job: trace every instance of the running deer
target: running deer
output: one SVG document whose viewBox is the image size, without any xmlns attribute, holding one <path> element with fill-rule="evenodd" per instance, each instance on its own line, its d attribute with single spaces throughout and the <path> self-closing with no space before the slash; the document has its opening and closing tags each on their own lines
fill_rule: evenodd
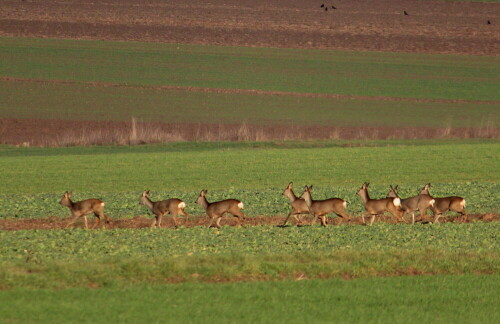
<svg viewBox="0 0 500 324">
<path fill-rule="evenodd" d="M 365 216 L 371 215 L 371 220 L 369 225 L 371 226 L 375 220 L 375 216 L 382 214 L 385 212 L 389 212 L 396 217 L 401 221 L 405 222 L 402 216 L 404 211 L 401 208 L 401 202 L 400 198 L 390 198 L 374 199 L 370 199 L 369 195 L 368 190 L 369 183 L 364 183 L 357 193 L 361 198 L 363 202 L 366 211 L 362 215 L 363 224 L 365 221 Z"/>
<path fill-rule="evenodd" d="M 345 213 L 345 209 L 347 206 L 347 201 L 339 198 L 332 198 L 324 200 L 313 200 L 311 194 L 312 189 L 312 185 L 309 187 L 305 185 L 304 191 L 300 198 L 305 200 L 307 206 L 310 211 L 314 216 L 314 218 L 311 224 L 312 226 L 317 220 L 320 216 L 322 226 L 327 226 L 326 219 L 326 214 L 334 213 L 341 218 L 339 225 L 343 222 L 344 218 L 348 220 L 351 219 L 349 215 Z"/>
<path fill-rule="evenodd" d="M 110 222 L 110 218 L 104 214 L 104 202 L 98 199 L 89 199 L 81 201 L 75 202 L 71 201 L 71 192 L 65 192 L 65 193 L 59 203 L 63 206 L 65 206 L 69 208 L 71 212 L 70 220 L 65 228 L 67 228 L 75 222 L 78 218 L 83 216 L 86 230 L 87 228 L 88 230 L 87 215 L 93 212 L 97 219 L 97 220 L 92 229 L 96 228 L 100 223 L 101 217 L 105 218 L 107 224 L 111 223 Z"/>
<path fill-rule="evenodd" d="M 446 197 L 438 198 L 433 197 L 435 201 L 434 206 L 431 207 L 435 218 L 433 223 L 439 222 L 437 221 L 442 215 L 442 213 L 449 211 L 454 211 L 458 213 L 463 218 L 463 222 L 466 218 L 466 210 L 465 212 L 466 203 L 465 199 L 461 197 L 455 196 Z M 431 196 L 428 189 L 432 186 L 429 182 L 419 193 Z"/>
<path fill-rule="evenodd" d="M 161 228 L 162 217 L 167 214 L 171 214 L 176 229 L 178 225 L 175 217 L 180 214 L 186 217 L 185 225 L 188 226 L 188 219 L 189 215 L 184 211 L 186 204 L 182 200 L 175 198 L 168 199 L 166 200 L 153 202 L 149 197 L 149 191 L 144 191 L 141 196 L 139 204 L 145 206 L 151 210 L 155 217 L 150 227 L 152 229 L 156 226 L 159 228 Z"/>
<path fill-rule="evenodd" d="M 222 218 L 223 214 L 227 212 L 238 218 L 238 225 L 241 225 L 242 221 L 244 221 L 246 216 L 241 210 L 244 206 L 243 202 L 235 199 L 229 199 L 211 203 L 207 201 L 206 196 L 207 190 L 202 190 L 199 195 L 199 196 L 195 202 L 200 205 L 204 208 L 210 220 L 208 227 L 212 227 L 214 220 L 216 221 L 216 227 L 221 228 L 220 222 Z"/>
<path fill-rule="evenodd" d="M 298 224 L 302 222 L 298 217 L 298 215 L 309 214 L 309 209 L 304 199 L 298 197 L 294 194 L 293 189 L 293 184 L 294 183 L 290 182 L 282 194 L 290 200 L 291 205 L 292 209 L 286 218 L 282 226 L 285 226 L 289 218 L 293 215 Z"/>
<path fill-rule="evenodd" d="M 427 194 L 420 193 L 419 195 L 410 197 L 409 198 L 401 199 L 401 207 L 403 210 L 403 218 L 407 214 L 411 214 L 412 218 L 412 224 L 416 223 L 415 222 L 415 211 L 419 211 L 422 219 L 426 216 L 426 212 L 428 208 L 434 207 L 435 200 Z M 389 193 L 387 194 L 387 198 L 400 198 L 398 194 L 398 186 L 392 187 L 391 184 Z"/>
</svg>

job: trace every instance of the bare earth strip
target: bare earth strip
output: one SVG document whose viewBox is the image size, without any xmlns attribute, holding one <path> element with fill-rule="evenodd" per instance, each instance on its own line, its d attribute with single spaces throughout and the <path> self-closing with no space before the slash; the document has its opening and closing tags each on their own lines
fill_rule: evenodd
<svg viewBox="0 0 500 324">
<path fill-rule="evenodd" d="M 68 223 L 68 219 L 63 219 L 53 216 L 48 218 L 38 219 L 0 219 L 0 230 L 20 230 L 49 229 L 64 229 Z M 134 218 L 126 219 L 114 219 L 111 224 L 105 225 L 107 229 L 128 229 L 149 228 L 152 221 L 152 217 L 136 216 Z M 466 219 L 459 217 L 441 217 L 440 222 L 468 223 L 480 221 L 489 222 L 496 221 L 500 221 L 500 214 L 494 213 L 476 214 L 467 215 Z M 285 216 L 258 216 L 254 217 L 248 217 L 245 221 L 245 226 L 260 226 L 264 225 L 273 226 L 281 226 L 285 220 Z M 208 225 L 208 218 L 200 216 L 190 216 L 187 227 L 204 226 Z M 168 228 L 175 228 L 172 217 L 164 217 L 161 227 Z M 226 226 L 236 226 L 236 220 L 232 217 L 224 217 L 220 224 Z M 396 224 L 397 220 L 389 216 L 381 216 L 377 218 L 377 222 L 383 222 L 392 224 Z M 349 223 L 345 222 L 340 226 L 362 225 L 361 217 L 353 217 Z M 339 218 L 327 218 L 328 225 L 338 225 Z M 427 223 L 433 219 L 428 215 L 425 219 L 416 218 L 417 222 Z M 313 218 L 310 217 L 302 217 L 303 225 L 309 225 Z M 177 221 L 181 226 L 185 226 L 185 219 L 178 216 Z M 84 228 L 83 221 L 79 221 L 75 223 L 74 227 L 79 228 Z M 93 220 L 89 216 L 89 227 L 93 225 Z M 297 224 L 288 224 L 291 226 Z"/>
<path fill-rule="evenodd" d="M 326 11 L 319 7 L 320 2 L 293 0 L 284 2 L 280 0 L 259 1 L 255 0 L 215 0 L 211 2 L 183 0 L 168 2 L 157 0 L 144 1 L 140 0 L 79 1 L 37 0 L 27 1 L 5 0 L 0 3 L 0 36 L 38 37 L 138 41 L 221 45 L 272 47 L 336 49 L 363 51 L 380 51 L 469 54 L 498 56 L 500 52 L 500 25 L 497 21 L 500 3 L 394 0 L 366 1 L 362 0 L 339 0 L 335 2 L 337 9 Z M 403 9 L 410 14 L 403 15 Z"/>
<path fill-rule="evenodd" d="M 0 144 L 23 146 L 49 146 L 53 147 L 64 146 L 99 145 L 127 145 L 181 141 L 253 141 L 331 139 L 349 140 L 382 139 L 425 139 L 448 138 L 490 138 L 495 139 L 500 137 L 500 130 L 496 127 L 474 128 L 387 127 L 369 127 L 365 126 L 353 127 L 305 125 L 270 125 L 236 124 L 180 123 L 167 123 L 137 122 L 134 127 L 131 122 L 109 121 L 53 120 L 0 118 Z"/>
</svg>

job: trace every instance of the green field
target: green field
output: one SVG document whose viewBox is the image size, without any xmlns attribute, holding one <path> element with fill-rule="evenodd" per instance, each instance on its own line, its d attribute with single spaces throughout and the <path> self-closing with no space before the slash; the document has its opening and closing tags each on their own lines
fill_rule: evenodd
<svg viewBox="0 0 500 324">
<path fill-rule="evenodd" d="M 207 322 L 230 323 L 304 323 L 308 322 L 363 323 L 386 323 L 390 322 L 405 323 L 444 323 L 450 321 L 472 323 L 497 323 L 500 319 L 497 301 L 497 293 L 500 288 L 498 275 L 490 276 L 467 275 L 463 276 L 423 276 L 400 278 L 373 278 L 348 281 L 339 279 L 292 282 L 223 283 L 211 284 L 144 285 L 123 289 L 72 289 L 56 291 L 44 290 L 35 291 L 27 290 L 0 291 L 0 312 L 5 323 L 45 323 L 64 322 L 103 323 L 117 322 L 124 323 L 200 323 Z"/>
<path fill-rule="evenodd" d="M 0 218 L 33 218 L 68 215 L 68 210 L 56 204 L 65 190 L 72 190 L 76 200 L 99 196 L 107 203 L 107 213 L 114 218 L 129 217 L 146 213 L 144 207 L 138 205 L 139 195 L 144 190 L 151 190 L 153 201 L 175 196 L 186 201 L 189 214 L 203 214 L 201 207 L 193 203 L 201 189 L 209 189 L 208 199 L 237 198 L 245 202 L 245 212 L 250 216 L 261 215 L 287 215 L 290 203 L 280 194 L 290 181 L 295 182 L 297 195 L 305 184 L 315 184 L 314 198 L 323 199 L 334 196 L 346 199 L 350 202 L 348 212 L 359 215 L 363 208 L 356 191 L 364 181 L 370 181 L 372 197 L 384 197 L 390 184 L 399 184 L 401 197 L 413 195 L 427 182 L 434 183 L 431 191 L 435 196 L 458 195 L 466 198 L 469 213 L 496 212 L 499 200 L 499 169 L 500 146 L 497 141 L 419 141 L 397 142 L 385 141 L 365 142 L 369 146 L 345 147 L 346 142 L 274 143 L 184 143 L 127 147 L 50 148 L 22 148 L 0 147 L 0 167 L 4 170 L 0 175 Z"/>
<path fill-rule="evenodd" d="M 144 43 L 5 38 L 0 38 L 0 77 L 21 79 L 0 81 L 0 94 L 4 99 L 0 104 L 0 117 L 87 120 L 129 120 L 133 116 L 145 121 L 184 123 L 233 123 L 323 125 L 337 126 L 444 127 L 475 127 L 498 126 L 500 119 L 497 85 L 499 81 L 500 61 L 495 57 L 359 52 L 182 45 Z M 213 90 L 207 92 L 191 91 L 184 87 L 233 90 L 257 90 L 265 93 L 223 93 Z M 25 79 L 44 81 L 67 81 L 70 83 L 30 82 Z M 162 86 L 182 87 L 178 90 L 157 88 Z M 353 98 L 340 98 L 328 95 L 356 96 Z M 293 93 L 314 94 L 311 96 L 299 96 Z M 273 95 L 272 91 L 282 91 L 283 95 Z M 411 98 L 404 102 L 393 98 Z M 433 99 L 459 100 L 441 102 Z"/>
<path fill-rule="evenodd" d="M 500 267 L 499 222 L 476 221 L 469 223 L 422 224 L 409 225 L 378 222 L 372 227 L 358 225 L 286 227 L 264 226 L 162 229 L 36 230 L 0 231 L 0 318 L 7 323 L 84 322 L 183 322 L 248 322 L 443 323 L 497 323 L 500 317 L 497 300 Z M 0 118 L 129 121 L 132 116 L 144 121 L 191 123 L 397 127 L 498 127 L 500 121 L 499 92 L 500 59 L 493 57 L 204 46 L 148 43 L 9 38 L 2 37 L 0 47 Z M 431 182 L 433 196 L 457 195 L 466 198 L 468 214 L 498 213 L 500 202 L 500 141 L 466 139 L 462 140 L 422 140 L 201 143 L 191 142 L 133 146 L 106 146 L 49 148 L 0 146 L 0 221 L 69 216 L 69 210 L 57 204 L 65 190 L 73 191 L 73 199 L 102 198 L 106 203 L 106 213 L 114 220 L 152 214 L 138 203 L 141 191 L 150 190 L 153 201 L 176 196 L 187 202 L 186 212 L 198 217 L 205 213 L 194 201 L 201 189 L 207 189 L 209 201 L 236 197 L 244 202 L 247 216 L 286 216 L 290 210 L 289 202 L 280 194 L 291 180 L 298 195 L 304 185 L 314 185 L 313 197 L 320 200 L 334 196 L 348 200 L 348 214 L 359 217 L 364 208 L 355 191 L 368 180 L 372 197 L 385 197 L 390 185 L 399 185 L 401 197 L 413 196 L 426 183 Z"/>
</svg>

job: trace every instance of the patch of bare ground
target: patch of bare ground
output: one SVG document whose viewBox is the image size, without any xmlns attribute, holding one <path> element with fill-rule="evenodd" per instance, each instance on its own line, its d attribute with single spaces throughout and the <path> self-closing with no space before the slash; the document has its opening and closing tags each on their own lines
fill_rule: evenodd
<svg viewBox="0 0 500 324">
<path fill-rule="evenodd" d="M 69 219 L 65 219 L 54 216 L 45 218 L 31 219 L 0 219 L 0 230 L 43 230 L 62 229 L 67 226 Z M 146 217 L 141 214 L 132 218 L 113 219 L 111 223 L 105 225 L 105 229 L 148 229 L 153 221 L 153 217 Z M 500 221 L 500 214 L 494 213 L 489 213 L 485 214 L 472 214 L 462 217 L 449 216 L 440 218 L 441 223 L 449 222 L 458 223 L 487 222 Z M 261 216 L 249 217 L 244 221 L 244 226 L 274 226 L 281 227 L 286 217 L 276 215 L 274 216 Z M 207 226 L 209 219 L 205 216 L 190 216 L 187 226 L 183 217 L 177 217 L 178 226 L 184 226 L 189 228 L 197 226 Z M 301 223 L 290 222 L 285 226 L 310 226 L 313 217 L 306 216 L 301 217 Z M 237 220 L 229 216 L 225 216 L 221 222 L 222 226 L 237 226 Z M 381 216 L 376 218 L 376 222 L 383 222 L 393 224 L 397 224 L 398 220 L 390 216 Z M 349 222 L 344 222 L 339 226 L 350 226 L 363 224 L 361 217 L 352 217 Z M 167 228 L 175 228 L 175 225 L 171 217 L 164 217 L 162 223 L 162 227 Z M 424 218 L 417 217 L 415 222 L 427 224 L 434 219 L 429 215 Z M 338 217 L 327 218 L 328 225 L 338 226 L 340 221 Z M 84 228 L 83 218 L 71 226 L 74 228 Z M 94 219 L 89 216 L 89 227 L 93 226 Z M 319 222 L 314 226 L 320 226 Z"/>
<path fill-rule="evenodd" d="M 161 0 L 125 0 L 89 1 L 33 0 L 29 1 L 3 0 L 0 4 L 0 36 L 37 37 L 138 41 L 222 45 L 272 47 L 332 49 L 364 51 L 383 51 L 488 55 L 497 56 L 500 51 L 500 31 L 498 17 L 499 4 L 470 2 L 393 0 L 366 1 L 362 0 L 339 0 L 335 2 L 337 9 L 323 10 L 318 2 L 291 0 L 285 2 L 278 0 L 225 0 L 201 1 L 179 0 L 168 2 Z"/>
<path fill-rule="evenodd" d="M 303 125 L 275 125 L 229 124 L 177 123 L 132 122 L 104 121 L 47 120 L 0 118 L 0 144 L 23 146 L 44 146 L 48 147 L 69 146 L 100 145 L 129 145 L 186 141 L 253 141 L 331 139 L 349 140 L 380 139 L 425 139 L 448 138 L 500 138 L 500 129 L 492 125 L 481 128 L 455 128 L 403 127 L 355 127 L 333 126 Z"/>
</svg>

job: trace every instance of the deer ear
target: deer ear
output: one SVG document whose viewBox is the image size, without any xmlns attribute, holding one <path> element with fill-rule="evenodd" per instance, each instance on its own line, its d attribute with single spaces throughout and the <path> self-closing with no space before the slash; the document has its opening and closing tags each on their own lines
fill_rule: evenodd
<svg viewBox="0 0 500 324">
<path fill-rule="evenodd" d="M 398 189 L 398 185 L 396 185 L 395 187 L 396 191 Z"/>
<path fill-rule="evenodd" d="M 69 191 L 67 193 L 67 197 L 70 198 L 72 193 L 73 192 Z"/>
<path fill-rule="evenodd" d="M 292 188 L 293 184 L 293 182 L 291 182 L 288 184 L 288 188 Z"/>
</svg>

